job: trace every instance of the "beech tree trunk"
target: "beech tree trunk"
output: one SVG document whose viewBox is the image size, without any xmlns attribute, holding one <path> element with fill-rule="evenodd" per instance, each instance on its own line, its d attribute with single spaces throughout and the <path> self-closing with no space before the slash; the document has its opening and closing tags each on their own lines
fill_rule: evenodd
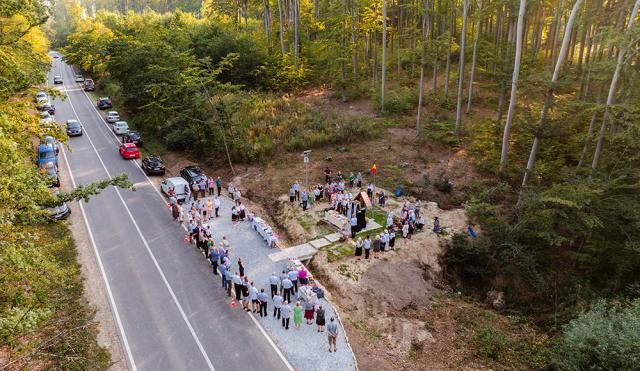
<svg viewBox="0 0 640 371">
<path fill-rule="evenodd" d="M 386 50 L 387 28 L 387 7 L 386 0 L 382 0 L 382 58 L 381 65 L 382 63 L 381 80 L 381 111 L 384 112 L 385 85 L 386 65 Z"/>
<path fill-rule="evenodd" d="M 516 35 L 516 47 L 514 61 L 514 68 L 512 76 L 510 101 L 503 133 L 501 156 L 499 173 L 503 175 L 506 173 L 507 161 L 507 156 L 511 124 L 515 113 L 515 109 L 517 98 L 517 87 L 519 75 L 522 46 L 523 26 L 523 21 L 524 17 L 526 0 L 520 0 L 520 3 L 518 15 Z"/>
<path fill-rule="evenodd" d="M 445 97 L 447 97 L 449 92 L 450 71 L 451 59 L 451 53 L 453 38 L 453 34 L 455 31 L 455 12 L 454 8 L 455 4 L 455 0 L 451 0 L 450 18 L 449 27 L 448 44 L 446 60 L 445 80 L 444 93 Z"/>
<path fill-rule="evenodd" d="M 299 43 L 299 32 L 298 25 L 299 19 L 298 21 L 299 11 L 299 0 L 293 0 L 293 11 L 294 33 L 294 69 L 298 70 L 297 69 L 298 65 Z"/>
<path fill-rule="evenodd" d="M 426 58 L 426 44 L 430 26 L 427 11 L 428 7 L 426 0 L 422 0 L 422 18 L 421 41 L 421 54 L 420 69 L 419 92 L 416 122 L 416 127 L 417 135 L 420 136 L 420 126 L 422 105 L 424 89 L 424 73 Z"/>
<path fill-rule="evenodd" d="M 281 1 L 283 0 L 277 0 L 278 5 L 279 23 L 279 33 L 281 52 L 283 57 L 284 57 L 286 53 L 284 37 L 284 32 L 283 15 L 283 11 Z"/>
<path fill-rule="evenodd" d="M 603 118 L 591 167 L 591 171 L 594 172 L 597 168 L 598 163 L 601 153 L 605 135 L 608 117 L 610 113 L 610 107 L 614 102 L 617 84 L 622 67 L 625 55 L 628 48 L 623 38 L 623 43 L 619 48 L 616 66 L 611 82 L 603 115 Z M 640 6 L 640 0 L 636 0 L 636 1 L 631 13 L 625 34 L 626 37 L 631 31 L 638 13 L 638 9 Z"/>
<path fill-rule="evenodd" d="M 472 61 L 468 91 L 468 98 L 466 110 L 467 115 L 471 111 L 473 94 L 473 85 L 475 77 L 476 66 L 477 60 L 477 48 L 479 40 L 480 32 L 482 4 L 482 0 L 480 0 L 480 4 L 476 12 L 476 16 L 477 18 L 476 23 L 474 40 L 472 56 Z"/>
<path fill-rule="evenodd" d="M 576 0 L 569 17 L 564 31 L 564 35 L 561 47 L 557 59 L 548 90 L 547 91 L 545 99 L 537 129 L 534 135 L 534 139 L 530 153 L 522 183 L 522 188 L 524 189 L 532 172 L 534 167 L 541 136 L 542 136 L 548 113 L 549 110 L 554 100 L 555 85 L 558 79 L 561 68 L 565 57 L 567 53 L 568 46 L 574 20 L 583 0 Z M 640 0 L 637 0 L 639 4 Z"/>
<path fill-rule="evenodd" d="M 598 94 L 595 102 L 596 106 L 592 114 L 587 134 L 581 155 L 577 167 L 579 170 L 583 166 L 587 151 L 588 151 L 589 143 L 593 134 L 596 120 L 598 116 L 598 106 L 601 102 L 602 94 L 602 85 L 598 90 Z"/>
<path fill-rule="evenodd" d="M 462 24 L 461 35 L 459 69 L 458 88 L 457 95 L 457 99 L 456 120 L 454 134 L 458 137 L 460 133 L 461 122 L 462 108 L 462 102 L 464 82 L 464 66 L 466 35 L 467 15 L 469 3 L 469 0 L 463 0 L 463 7 Z"/>
</svg>

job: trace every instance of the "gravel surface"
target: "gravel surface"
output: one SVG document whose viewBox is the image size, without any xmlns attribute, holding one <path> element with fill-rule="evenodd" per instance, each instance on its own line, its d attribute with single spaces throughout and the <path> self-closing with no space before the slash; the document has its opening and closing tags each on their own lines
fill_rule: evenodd
<svg viewBox="0 0 640 371">
<path fill-rule="evenodd" d="M 273 304 L 270 300 L 268 307 L 268 317 L 262 318 L 255 313 L 256 318 L 296 370 L 356 370 L 355 358 L 345 339 L 343 326 L 340 322 L 339 335 L 337 341 L 337 352 L 332 353 L 328 352 L 328 342 L 326 332 L 318 333 L 316 329 L 315 320 L 313 325 L 307 325 L 304 318 L 300 328 L 295 330 L 292 317 L 288 331 L 283 328 L 280 321 L 273 317 Z M 220 217 L 209 222 L 216 242 L 221 241 L 223 234 L 229 239 L 233 270 L 237 270 L 237 259 L 241 257 L 245 268 L 245 273 L 258 289 L 264 288 L 269 293 L 269 278 L 272 272 L 281 273 L 287 266 L 287 260 L 274 262 L 267 256 L 277 251 L 268 247 L 266 243 L 258 233 L 251 228 L 251 222 L 247 221 L 233 224 L 231 220 L 231 208 L 233 204 L 229 198 L 222 196 L 222 205 L 220 209 Z M 327 300 L 323 298 L 318 301 L 325 309 L 325 317 L 328 324 L 330 317 L 336 317 L 333 309 Z M 242 310 L 239 302 L 236 310 Z M 220 283 L 218 278 L 215 283 Z"/>
</svg>

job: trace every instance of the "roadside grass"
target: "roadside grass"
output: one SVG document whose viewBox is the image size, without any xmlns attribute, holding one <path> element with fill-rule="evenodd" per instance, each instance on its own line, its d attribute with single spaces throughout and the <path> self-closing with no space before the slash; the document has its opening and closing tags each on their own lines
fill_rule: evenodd
<svg viewBox="0 0 640 371">
<path fill-rule="evenodd" d="M 84 289 L 75 243 L 68 228 L 61 222 L 54 222 L 41 225 L 23 227 L 24 236 L 31 236 L 29 242 L 41 247 L 35 257 L 33 262 L 22 262 L 24 266 L 15 266 L 15 262 L 7 264 L 18 271 L 40 265 L 42 272 L 20 273 L 23 279 L 12 283 L 14 287 L 0 295 L 0 331 L 3 335 L 0 339 L 0 354 L 8 355 L 8 363 L 3 365 L 9 369 L 28 369 L 37 364 L 43 369 L 86 370 L 107 370 L 111 365 L 111 357 L 108 350 L 99 346 L 97 342 L 98 329 L 94 317 L 94 311 L 84 297 Z M 29 256 L 29 252 L 21 252 L 25 247 L 10 248 L 17 241 L 7 240 L 5 253 L 14 254 L 14 258 Z M 24 315 L 12 322 L 12 310 L 20 310 L 20 306 L 29 306 Z M 49 313 L 45 316 L 35 317 L 27 314 L 31 313 Z M 8 291 L 15 291 L 11 298 Z"/>
</svg>

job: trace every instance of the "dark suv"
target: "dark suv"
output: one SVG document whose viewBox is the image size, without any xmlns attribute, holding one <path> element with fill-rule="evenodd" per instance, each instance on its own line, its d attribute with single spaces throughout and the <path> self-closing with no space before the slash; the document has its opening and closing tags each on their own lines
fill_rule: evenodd
<svg viewBox="0 0 640 371">
<path fill-rule="evenodd" d="M 142 163 L 142 168 L 147 175 L 165 175 L 165 166 L 163 162 L 159 157 L 155 156 L 152 156 L 143 158 Z"/>
<path fill-rule="evenodd" d="M 85 79 L 84 82 L 84 90 L 87 91 L 94 91 L 95 89 L 95 85 L 93 80 L 91 79 Z"/>
<path fill-rule="evenodd" d="M 186 180 L 190 183 L 194 182 L 198 182 L 204 175 L 203 171 L 198 167 L 196 166 L 187 166 L 180 171 L 180 176 Z"/>
<path fill-rule="evenodd" d="M 108 97 L 99 97 L 97 101 L 97 105 L 99 109 L 107 109 L 112 108 L 112 103 L 110 98 Z"/>
<path fill-rule="evenodd" d="M 129 131 L 128 133 L 123 135 L 122 139 L 123 143 L 132 143 L 136 144 L 137 147 L 142 147 L 143 145 L 143 140 L 141 136 L 138 132 L 134 131 Z"/>
</svg>

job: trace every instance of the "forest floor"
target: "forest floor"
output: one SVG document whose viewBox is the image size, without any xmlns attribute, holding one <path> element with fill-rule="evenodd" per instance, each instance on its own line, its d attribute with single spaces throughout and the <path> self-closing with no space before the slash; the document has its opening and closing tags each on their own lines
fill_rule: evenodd
<svg viewBox="0 0 640 371">
<path fill-rule="evenodd" d="M 330 292 L 344 318 L 344 325 L 362 370 L 424 369 L 427 364 L 429 369 L 526 368 L 547 339 L 519 317 L 503 315 L 470 298 L 453 292 L 442 279 L 439 260 L 443 252 L 441 237 L 428 230 L 415 234 L 411 240 L 398 239 L 398 249 L 375 261 L 358 261 L 349 254 L 351 246 L 338 246 L 336 251 L 321 250 L 313 260 L 312 267 L 314 273 Z M 401 185 L 408 197 L 391 197 L 387 209 L 400 209 L 405 200 L 422 199 L 428 223 L 437 214 L 448 231 L 465 231 L 468 223 L 463 204 L 466 185 L 484 178 L 474 169 L 473 160 L 466 151 L 452 149 L 444 144 L 419 138 L 411 120 L 406 117 L 396 120 L 397 125 L 387 127 L 380 138 L 341 146 L 331 146 L 313 150 L 307 172 L 310 185 L 323 182 L 322 170 L 328 166 L 335 174 L 339 169 L 346 177 L 350 171 L 363 173 L 366 181 L 370 180 L 370 168 L 374 162 L 378 170 L 376 184 L 390 191 Z M 235 176 L 226 167 L 212 168 L 200 164 L 208 175 L 219 176 L 240 188 L 248 206 L 278 230 L 285 247 L 307 242 L 331 231 L 319 221 L 322 213 L 320 204 L 305 213 L 289 203 L 286 194 L 293 181 L 305 182 L 305 168 L 301 154 L 283 152 L 274 156 L 268 163 L 259 165 L 234 164 Z M 368 99 L 345 103 L 331 97 L 331 91 L 309 90 L 298 98 L 316 109 L 329 110 L 347 115 L 361 115 L 381 119 Z M 163 154 L 169 174 L 177 174 L 182 167 L 194 163 L 180 154 L 167 152 Z M 438 186 L 446 178 L 453 188 L 447 192 L 438 191 Z M 482 117 L 492 115 L 492 111 L 480 109 L 475 115 Z"/>
</svg>

